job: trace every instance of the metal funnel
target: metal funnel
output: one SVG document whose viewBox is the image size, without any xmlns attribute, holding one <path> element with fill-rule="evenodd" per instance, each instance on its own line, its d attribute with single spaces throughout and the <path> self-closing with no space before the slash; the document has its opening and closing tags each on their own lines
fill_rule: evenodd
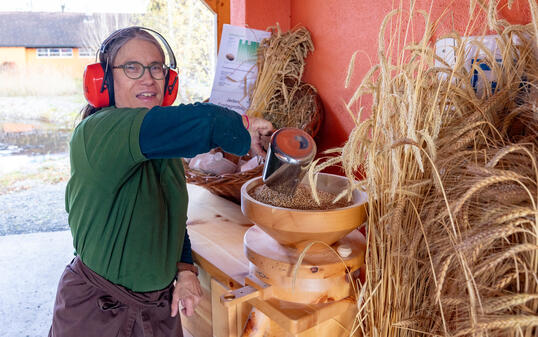
<svg viewBox="0 0 538 337">
<path fill-rule="evenodd" d="M 281 128 L 272 135 L 268 150 L 262 177 L 265 184 L 270 188 L 281 193 L 289 195 L 293 195 L 295 191 L 305 174 L 316 153 L 316 144 L 310 135 L 301 129 L 295 128 Z"/>
</svg>

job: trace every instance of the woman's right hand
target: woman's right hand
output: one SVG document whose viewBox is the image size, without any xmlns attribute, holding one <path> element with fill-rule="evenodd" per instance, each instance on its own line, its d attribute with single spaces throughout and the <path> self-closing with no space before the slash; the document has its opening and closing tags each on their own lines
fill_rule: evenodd
<svg viewBox="0 0 538 337">
<path fill-rule="evenodd" d="M 174 287 L 173 296 L 171 304 L 171 317 L 175 317 L 181 309 L 183 314 L 189 317 L 194 313 L 194 310 L 200 301 L 203 294 L 201 286 L 196 274 L 191 271 L 186 270 L 178 272 L 177 280 Z M 180 308 L 180 302 L 183 309 Z"/>
<path fill-rule="evenodd" d="M 264 119 L 260 118 L 252 117 L 248 117 L 248 131 L 250 135 L 251 139 L 251 150 L 254 154 L 259 155 L 265 157 L 269 142 L 272 134 L 274 130 L 272 123 Z"/>
</svg>

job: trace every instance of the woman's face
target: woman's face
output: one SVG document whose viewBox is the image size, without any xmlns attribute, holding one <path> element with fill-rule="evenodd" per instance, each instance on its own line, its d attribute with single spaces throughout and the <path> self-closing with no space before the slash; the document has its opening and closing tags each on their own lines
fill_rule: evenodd
<svg viewBox="0 0 538 337">
<path fill-rule="evenodd" d="M 117 108 L 132 108 L 143 107 L 150 108 L 162 104 L 164 91 L 165 79 L 155 80 L 150 74 L 149 69 L 145 69 L 142 77 L 136 79 L 132 79 L 126 76 L 122 68 L 113 69 L 114 90 L 115 102 Z M 114 62 L 114 66 L 124 65 L 125 63 L 135 61 L 147 66 L 154 62 L 163 62 L 161 54 L 157 47 L 153 43 L 141 39 L 135 38 L 130 40 L 119 49 Z"/>
</svg>

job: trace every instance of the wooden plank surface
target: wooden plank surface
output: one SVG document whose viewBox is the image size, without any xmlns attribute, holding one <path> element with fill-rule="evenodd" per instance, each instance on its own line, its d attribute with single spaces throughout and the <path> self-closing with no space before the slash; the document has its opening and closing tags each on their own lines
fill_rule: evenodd
<svg viewBox="0 0 538 337">
<path fill-rule="evenodd" d="M 244 285 L 244 279 L 248 272 L 248 261 L 244 253 L 243 244 L 243 238 L 246 231 L 252 225 L 247 218 L 243 216 L 239 205 L 220 197 L 214 195 L 205 189 L 195 185 L 188 184 L 189 202 L 187 226 L 195 262 L 215 279 L 231 289 L 236 289 Z"/>
</svg>

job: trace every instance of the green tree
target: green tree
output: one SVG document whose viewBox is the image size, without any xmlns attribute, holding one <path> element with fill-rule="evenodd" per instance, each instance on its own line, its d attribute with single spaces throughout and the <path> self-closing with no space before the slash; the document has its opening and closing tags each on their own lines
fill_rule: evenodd
<svg viewBox="0 0 538 337">
<path fill-rule="evenodd" d="M 170 45 L 176 57 L 180 79 L 178 102 L 185 103 L 202 100 L 209 97 L 213 79 L 216 59 L 216 15 L 200 0 L 150 0 L 146 13 L 137 17 L 138 24 L 156 30 L 164 36 Z"/>
</svg>

